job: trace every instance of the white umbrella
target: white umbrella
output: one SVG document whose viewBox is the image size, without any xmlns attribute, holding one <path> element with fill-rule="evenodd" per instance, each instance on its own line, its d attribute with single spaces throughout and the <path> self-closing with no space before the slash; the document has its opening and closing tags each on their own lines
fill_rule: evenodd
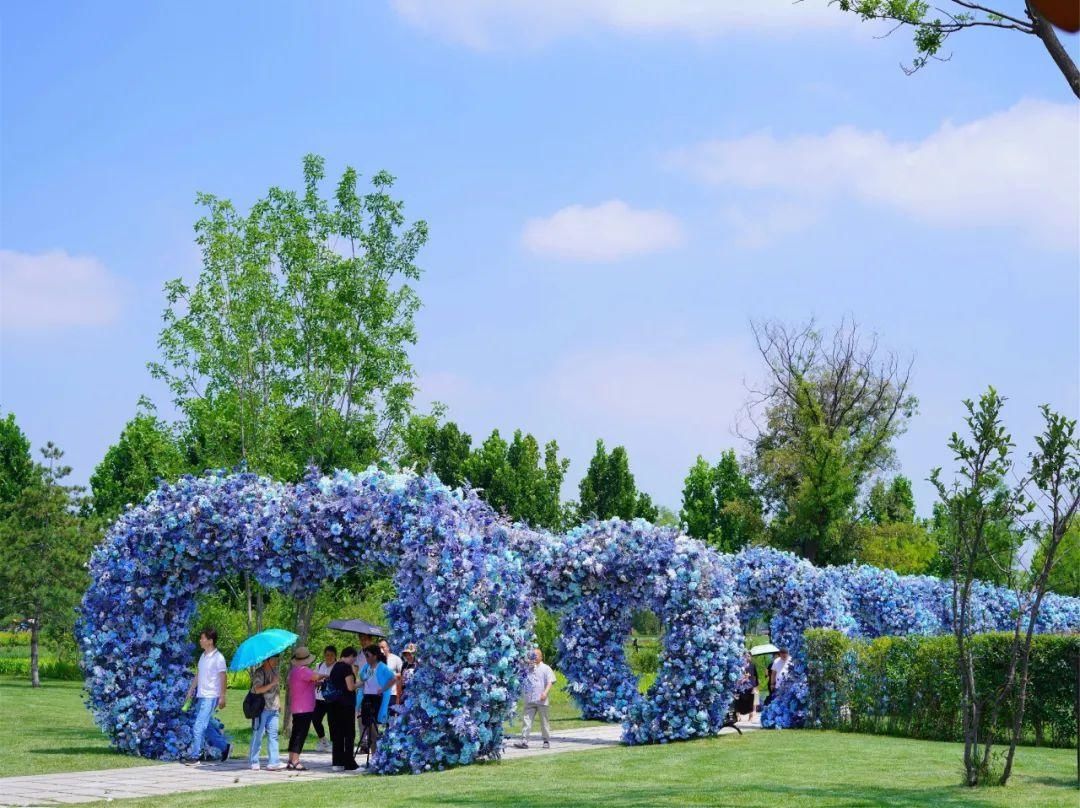
<svg viewBox="0 0 1080 808">
<path fill-rule="evenodd" d="M 779 649 L 775 645 L 768 643 L 765 644 L 757 645 L 750 649 L 750 654 L 754 656 L 771 653 L 778 653 Z"/>
</svg>

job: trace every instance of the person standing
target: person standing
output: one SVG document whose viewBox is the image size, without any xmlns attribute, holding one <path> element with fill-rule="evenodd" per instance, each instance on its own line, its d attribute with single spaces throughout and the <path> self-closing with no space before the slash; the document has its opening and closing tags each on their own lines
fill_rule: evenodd
<svg viewBox="0 0 1080 808">
<path fill-rule="evenodd" d="M 515 748 L 528 749 L 529 736 L 534 718 L 538 713 L 540 717 L 543 748 L 547 749 L 550 745 L 549 706 L 549 693 L 556 680 L 554 673 L 550 667 L 544 663 L 541 650 L 537 647 L 529 655 L 529 668 L 524 681 L 524 694 L 525 706 L 522 723 L 522 740 L 514 744 Z"/>
<path fill-rule="evenodd" d="M 205 745 L 217 751 L 221 761 L 227 761 L 231 751 L 231 745 L 222 733 L 218 723 L 213 716 L 215 709 L 224 709 L 226 705 L 227 666 L 224 656 L 217 648 L 218 632 L 212 627 L 205 627 L 200 634 L 199 641 L 202 652 L 197 667 L 197 674 L 190 684 L 187 695 L 188 703 L 195 697 L 196 714 L 192 746 L 184 763 L 199 763 Z"/>
<path fill-rule="evenodd" d="M 287 769 L 301 771 L 307 770 L 300 759 L 309 729 L 315 714 L 316 692 L 316 685 L 323 677 L 310 667 L 315 658 L 305 646 L 299 646 L 294 649 L 292 664 L 288 679 L 291 706 L 292 726 L 289 740 Z"/>
<path fill-rule="evenodd" d="M 389 708 L 397 681 L 397 677 L 387 664 L 381 646 L 371 645 L 364 649 L 365 663 L 359 671 L 359 677 L 363 684 L 363 695 L 360 706 L 360 718 L 363 729 L 361 752 L 375 754 L 379 735 L 378 725 L 387 723 Z"/>
<path fill-rule="evenodd" d="M 776 692 L 779 688 L 786 677 L 789 669 L 790 661 L 790 656 L 787 648 L 780 648 L 776 657 L 769 666 L 769 701 L 772 701 Z"/>
<path fill-rule="evenodd" d="M 746 715 L 748 720 L 752 719 L 756 709 L 756 698 L 759 682 L 756 665 L 751 654 L 747 651 L 744 657 L 744 671 L 735 688 L 736 694 L 732 707 L 736 715 Z"/>
<path fill-rule="evenodd" d="M 251 770 L 256 771 L 260 770 L 260 755 L 263 735 L 267 738 L 268 761 L 267 770 L 278 771 L 286 768 L 285 764 L 281 763 L 279 755 L 280 678 L 278 668 L 279 658 L 275 655 L 266 660 L 252 671 L 251 680 L 251 691 L 264 697 L 264 707 L 262 712 L 253 722 L 253 733 L 249 753 L 249 762 Z"/>
<path fill-rule="evenodd" d="M 349 646 L 344 648 L 339 659 L 332 668 L 323 688 L 332 747 L 332 767 L 334 771 L 352 771 L 360 768 L 355 759 L 355 722 L 357 681 L 354 669 L 357 651 L 354 647 Z"/>
<path fill-rule="evenodd" d="M 400 704 L 403 688 L 402 676 L 404 665 L 402 658 L 392 652 L 387 639 L 383 639 L 377 644 L 384 658 L 385 663 L 390 669 L 395 677 L 394 687 L 392 693 L 391 704 Z"/>
<path fill-rule="evenodd" d="M 323 689 L 320 685 L 315 691 L 315 707 L 312 722 L 318 738 L 316 752 L 331 752 L 330 742 L 326 735 L 323 724 L 323 719 L 327 716 L 328 708 L 323 693 Z M 323 659 L 316 668 L 316 673 L 324 680 L 328 677 L 337 659 L 337 650 L 335 645 L 328 645 L 324 650 Z"/>
<path fill-rule="evenodd" d="M 400 686 L 399 705 L 403 702 L 411 679 L 416 669 L 416 657 L 417 647 L 414 643 L 410 643 L 405 646 L 402 653 L 403 665 L 400 678 Z"/>
</svg>

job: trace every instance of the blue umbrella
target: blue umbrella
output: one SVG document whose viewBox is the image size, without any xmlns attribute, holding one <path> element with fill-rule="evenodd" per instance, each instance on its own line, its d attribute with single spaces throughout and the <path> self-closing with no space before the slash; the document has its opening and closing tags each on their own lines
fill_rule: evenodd
<svg viewBox="0 0 1080 808">
<path fill-rule="evenodd" d="M 283 629 L 267 629 L 245 640 L 237 649 L 229 666 L 230 670 L 236 671 L 256 666 L 271 657 L 281 653 L 298 641 L 298 635 Z"/>
</svg>

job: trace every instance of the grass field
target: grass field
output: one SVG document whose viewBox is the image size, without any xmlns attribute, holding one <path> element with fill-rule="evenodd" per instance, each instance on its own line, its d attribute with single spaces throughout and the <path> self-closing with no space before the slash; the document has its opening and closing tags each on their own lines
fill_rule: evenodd
<svg viewBox="0 0 1080 808">
<path fill-rule="evenodd" d="M 379 807 L 452 805 L 493 806 L 666 806 L 699 805 L 863 807 L 867 806 L 1006 806 L 1020 808 L 1077 807 L 1075 751 L 1027 748 L 1018 751 L 1017 774 L 1009 788 L 970 791 L 960 787 L 960 746 L 875 736 L 810 731 L 761 732 L 672 745 L 601 750 L 474 766 L 430 775 L 388 778 L 377 781 Z M 0 726 L 0 776 L 146 765 L 144 761 L 112 752 L 82 706 L 79 683 L 49 682 L 35 692 L 22 681 L 0 678 L 0 703 L 6 719 Z M 117 801 L 131 806 L 267 806 L 355 801 L 364 791 L 354 777 L 307 783 L 273 781 L 281 775 L 267 772 L 268 786 L 156 798 L 151 802 Z M 552 711 L 556 727 L 567 729 L 586 725 L 563 693 L 556 690 Z M 241 691 L 233 691 L 225 718 L 235 742 L 244 744 L 250 735 L 240 712 Z"/>
<path fill-rule="evenodd" d="M 185 794 L 142 801 L 116 800 L 111 805 L 154 807 L 219 806 L 223 808 L 374 803 L 380 808 L 450 806 L 539 808 L 546 805 L 567 808 L 663 808 L 678 806 L 708 806 L 849 808 L 939 806 L 950 808 L 1076 808 L 1078 795 L 1074 785 L 1074 756 L 1069 750 L 1021 749 L 1017 776 L 1008 788 L 972 791 L 959 786 L 959 746 L 874 736 L 805 731 L 761 732 L 672 745 L 599 750 L 480 765 L 429 775 L 357 780 L 355 776 L 305 783 L 292 781 L 243 789 Z M 266 773 L 268 782 L 279 775 Z"/>
<path fill-rule="evenodd" d="M 0 705 L 5 719 L 0 725 L 0 777 L 66 771 L 79 771 L 138 765 L 145 765 L 145 761 L 115 752 L 94 724 L 82 701 L 82 683 L 44 680 L 42 688 L 33 691 L 23 679 L 0 677 Z M 560 677 L 560 683 L 552 691 L 550 712 L 553 728 L 563 730 L 594 725 L 599 722 L 583 720 L 574 704 L 560 686 L 564 680 Z M 226 710 L 220 714 L 235 745 L 246 747 L 250 741 L 250 722 L 242 716 L 243 690 L 230 690 Z M 508 724 L 508 731 L 517 730 L 519 722 Z"/>
</svg>

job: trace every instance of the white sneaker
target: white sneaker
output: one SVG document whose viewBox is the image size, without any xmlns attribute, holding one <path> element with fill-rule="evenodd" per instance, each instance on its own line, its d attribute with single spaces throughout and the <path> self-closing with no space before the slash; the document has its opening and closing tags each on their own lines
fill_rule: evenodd
<svg viewBox="0 0 1080 808">
<path fill-rule="evenodd" d="M 283 770 L 287 767 L 285 763 L 280 762 L 278 763 L 269 765 L 266 767 L 268 771 L 278 771 Z"/>
<path fill-rule="evenodd" d="M 331 751 L 331 743 L 325 738 L 321 738 L 317 744 L 316 751 L 325 753 Z"/>
<path fill-rule="evenodd" d="M 250 766 L 250 770 L 253 771 L 259 771 L 261 767 L 259 763 L 255 763 Z"/>
<path fill-rule="evenodd" d="M 332 767 L 332 771 L 337 772 L 341 772 L 345 771 L 345 766 L 335 765 L 333 766 Z"/>
</svg>

